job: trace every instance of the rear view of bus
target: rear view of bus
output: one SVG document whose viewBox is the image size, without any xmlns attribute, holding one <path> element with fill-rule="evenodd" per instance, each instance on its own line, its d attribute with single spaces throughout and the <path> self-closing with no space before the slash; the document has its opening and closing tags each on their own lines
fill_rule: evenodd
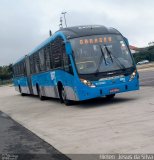
<svg viewBox="0 0 154 160">
<path fill-rule="evenodd" d="M 128 47 L 128 43 L 127 39 L 122 36 L 117 30 L 113 29 L 109 29 L 105 27 L 101 26 L 88 26 L 84 27 L 79 27 L 74 29 L 74 32 L 81 36 L 70 39 L 71 46 L 72 48 L 72 52 L 76 70 L 81 83 L 78 83 L 76 90 L 79 100 L 92 99 L 90 98 L 100 97 L 104 96 L 108 98 L 114 98 L 115 94 L 125 92 L 137 90 L 139 89 L 139 76 L 132 56 Z"/>
</svg>

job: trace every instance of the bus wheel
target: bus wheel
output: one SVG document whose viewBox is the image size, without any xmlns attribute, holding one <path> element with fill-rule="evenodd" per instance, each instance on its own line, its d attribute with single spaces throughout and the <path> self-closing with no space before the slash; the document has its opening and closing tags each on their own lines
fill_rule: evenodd
<svg viewBox="0 0 154 160">
<path fill-rule="evenodd" d="M 67 100 L 66 95 L 66 93 L 63 86 L 62 86 L 61 90 L 61 94 L 60 98 L 62 98 L 61 101 L 65 103 L 64 104 L 68 106 L 71 105 L 71 101 L 69 100 Z"/>
<path fill-rule="evenodd" d="M 37 85 L 36 89 L 37 87 L 37 92 L 40 99 L 42 102 L 44 99 L 44 98 L 41 93 L 40 87 Z"/>
<path fill-rule="evenodd" d="M 109 100 L 114 98 L 115 96 L 115 94 L 110 94 L 112 95 L 107 95 L 106 98 L 109 99 Z"/>
</svg>

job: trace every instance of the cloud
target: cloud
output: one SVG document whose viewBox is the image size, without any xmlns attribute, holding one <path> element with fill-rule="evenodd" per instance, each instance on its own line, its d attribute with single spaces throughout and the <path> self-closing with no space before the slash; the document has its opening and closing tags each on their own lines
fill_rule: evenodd
<svg viewBox="0 0 154 160">
<path fill-rule="evenodd" d="M 153 12 L 154 0 L 142 0 L 138 1 L 130 0 L 125 1 L 121 0 L 85 0 L 79 1 L 63 0 L 32 0 L 12 0 L 14 1 L 6 0 L 1 0 L 0 11 L 0 50 L 1 48 L 0 57 L 0 65 L 3 65 L 15 62 L 19 58 L 28 53 L 36 46 L 48 37 L 48 32 L 50 28 L 54 32 L 59 29 L 59 23 L 60 13 L 63 11 L 67 11 L 67 22 L 69 26 L 79 25 L 94 24 L 100 24 L 104 25 L 108 27 L 112 27 L 116 28 L 126 36 L 129 40 L 131 44 L 141 47 L 146 46 L 149 42 L 154 40 L 154 30 L 153 32 L 154 24 L 154 16 Z"/>
</svg>

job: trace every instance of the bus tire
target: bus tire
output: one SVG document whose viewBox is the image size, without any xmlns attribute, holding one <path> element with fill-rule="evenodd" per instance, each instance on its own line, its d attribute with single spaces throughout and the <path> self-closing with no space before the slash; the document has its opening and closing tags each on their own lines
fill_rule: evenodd
<svg viewBox="0 0 154 160">
<path fill-rule="evenodd" d="M 112 95 L 107 95 L 106 98 L 109 99 L 109 100 L 114 98 L 115 96 L 115 94 L 110 94 Z"/>
<path fill-rule="evenodd" d="M 70 100 L 67 100 L 66 95 L 66 93 L 64 87 L 62 86 L 60 94 L 61 101 L 67 106 L 70 106 L 72 104 Z"/>
<path fill-rule="evenodd" d="M 44 97 L 42 96 L 40 88 L 38 84 L 36 86 L 37 90 L 37 94 L 38 94 L 40 100 L 43 101 L 44 99 Z"/>
</svg>

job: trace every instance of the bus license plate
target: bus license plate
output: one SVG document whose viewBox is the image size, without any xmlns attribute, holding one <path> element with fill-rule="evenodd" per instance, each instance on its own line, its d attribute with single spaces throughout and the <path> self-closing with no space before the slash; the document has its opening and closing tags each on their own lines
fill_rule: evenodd
<svg viewBox="0 0 154 160">
<path fill-rule="evenodd" d="M 112 89 L 111 88 L 110 93 L 115 93 L 120 91 L 120 89 L 116 88 Z"/>
</svg>

